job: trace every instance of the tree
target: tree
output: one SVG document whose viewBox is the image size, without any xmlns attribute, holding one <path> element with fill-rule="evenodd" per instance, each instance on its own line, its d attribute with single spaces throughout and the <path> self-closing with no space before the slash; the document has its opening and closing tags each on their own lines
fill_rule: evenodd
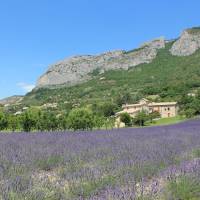
<svg viewBox="0 0 200 200">
<path fill-rule="evenodd" d="M 150 115 L 148 116 L 150 121 L 151 121 L 152 124 L 153 119 L 160 118 L 161 116 L 159 112 L 155 111 L 148 114 Z"/>
<path fill-rule="evenodd" d="M 20 122 L 19 117 L 14 115 L 10 115 L 8 119 L 8 123 L 9 129 L 11 129 L 13 132 L 20 128 Z"/>
<path fill-rule="evenodd" d="M 26 111 L 28 112 L 26 112 L 23 114 L 21 119 L 22 127 L 25 132 L 30 132 L 35 126 L 35 120 L 32 116 L 30 112 Z"/>
<path fill-rule="evenodd" d="M 196 96 L 196 97 L 185 95 L 180 99 L 179 104 L 181 105 L 180 108 L 181 113 L 186 114 L 184 115 L 188 118 L 190 118 L 196 115 L 200 114 L 200 100 L 199 91 Z"/>
<path fill-rule="evenodd" d="M 44 112 L 39 113 L 39 118 L 37 122 L 37 126 L 40 131 L 54 131 L 58 129 L 59 127 L 58 119 L 55 114 L 55 113 L 48 111 Z"/>
<path fill-rule="evenodd" d="M 59 130 L 66 130 L 68 128 L 67 119 L 68 115 L 66 114 L 62 115 L 60 115 L 57 120 L 58 122 L 58 126 Z"/>
<path fill-rule="evenodd" d="M 117 109 L 117 108 L 116 104 L 110 103 L 106 103 L 101 106 L 101 110 L 104 116 L 105 117 L 109 117 L 115 115 L 115 113 Z"/>
<path fill-rule="evenodd" d="M 125 112 L 124 114 L 123 112 L 120 116 L 120 121 L 124 123 L 125 123 L 126 126 L 131 126 L 132 120 L 131 116 L 127 113 Z"/>
<path fill-rule="evenodd" d="M 6 115 L 2 112 L 0 112 L 0 130 L 4 130 L 8 128 L 8 120 Z"/>
<path fill-rule="evenodd" d="M 142 111 L 140 112 L 135 116 L 134 121 L 135 124 L 140 126 L 144 126 L 146 121 L 148 120 L 148 116 L 145 111 Z"/>
<path fill-rule="evenodd" d="M 111 118 L 107 118 L 104 123 L 104 127 L 105 125 L 106 130 L 109 129 L 113 129 L 115 126 L 115 118 L 113 117 L 109 117 Z"/>
<path fill-rule="evenodd" d="M 101 104 L 95 102 L 91 105 L 91 109 L 94 115 L 103 115 L 102 106 Z"/>
<path fill-rule="evenodd" d="M 123 104 L 131 103 L 133 99 L 132 98 L 130 94 L 131 93 L 126 92 L 128 93 L 122 94 L 124 95 L 119 95 L 116 99 L 116 101 L 117 105 L 121 107 Z"/>
<path fill-rule="evenodd" d="M 196 112 L 196 110 L 192 108 L 188 108 L 188 109 L 184 111 L 184 113 L 187 118 L 191 118 L 195 116 Z"/>
<path fill-rule="evenodd" d="M 106 118 L 100 115 L 94 115 L 94 121 L 95 127 L 99 129 L 105 125 L 106 119 Z"/>
<path fill-rule="evenodd" d="M 94 120 L 94 116 L 92 112 L 88 109 L 84 108 L 76 108 L 78 109 L 74 109 L 69 113 L 68 120 L 68 126 L 70 129 L 77 130 L 91 130 L 93 129 L 95 125 Z"/>
<path fill-rule="evenodd" d="M 50 112 L 45 113 L 47 114 L 47 130 L 50 131 L 54 131 L 58 129 L 58 120 L 55 114 L 56 113 Z"/>
</svg>

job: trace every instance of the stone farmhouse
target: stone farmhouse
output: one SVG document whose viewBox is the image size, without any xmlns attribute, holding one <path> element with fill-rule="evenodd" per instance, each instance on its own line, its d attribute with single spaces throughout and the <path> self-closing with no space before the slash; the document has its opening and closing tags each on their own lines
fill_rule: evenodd
<svg viewBox="0 0 200 200">
<path fill-rule="evenodd" d="M 139 103 L 135 104 L 127 104 L 122 106 L 122 108 L 123 110 L 117 113 L 117 116 L 121 115 L 120 114 L 125 112 L 129 114 L 134 118 L 138 112 L 144 111 L 148 113 L 154 112 L 156 111 L 160 113 L 161 118 L 165 118 L 174 117 L 177 115 L 178 111 L 178 106 L 177 102 L 152 102 L 144 98 L 140 100 Z"/>
</svg>

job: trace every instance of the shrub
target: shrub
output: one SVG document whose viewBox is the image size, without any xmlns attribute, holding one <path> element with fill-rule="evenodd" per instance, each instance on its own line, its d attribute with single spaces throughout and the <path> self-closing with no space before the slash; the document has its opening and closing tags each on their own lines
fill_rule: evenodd
<svg viewBox="0 0 200 200">
<path fill-rule="evenodd" d="M 120 121 L 124 123 L 125 123 L 126 126 L 131 126 L 132 122 L 132 120 L 131 116 L 127 113 L 122 113 L 120 116 Z"/>
<path fill-rule="evenodd" d="M 134 122 L 135 124 L 140 126 L 144 126 L 146 121 L 148 121 L 149 118 L 146 112 L 144 111 L 139 112 L 136 116 L 135 115 Z"/>
<path fill-rule="evenodd" d="M 79 109 L 75 109 L 70 112 L 68 118 L 68 125 L 70 129 L 77 130 L 91 130 L 93 129 L 95 125 L 94 121 L 94 117 L 93 113 L 89 110 L 84 108 L 77 108 Z"/>
</svg>

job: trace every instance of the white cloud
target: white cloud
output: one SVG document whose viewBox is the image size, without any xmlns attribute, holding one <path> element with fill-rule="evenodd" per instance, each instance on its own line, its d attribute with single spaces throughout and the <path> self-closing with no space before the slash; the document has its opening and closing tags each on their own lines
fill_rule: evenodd
<svg viewBox="0 0 200 200">
<path fill-rule="evenodd" d="M 25 82 L 19 82 L 21 83 L 17 83 L 17 86 L 21 88 L 25 91 L 28 92 L 32 91 L 32 89 L 36 86 L 32 84 L 23 83 Z"/>
</svg>

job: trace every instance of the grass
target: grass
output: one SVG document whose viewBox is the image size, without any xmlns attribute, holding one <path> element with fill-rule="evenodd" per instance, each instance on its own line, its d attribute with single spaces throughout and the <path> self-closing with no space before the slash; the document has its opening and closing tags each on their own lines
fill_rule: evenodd
<svg viewBox="0 0 200 200">
<path fill-rule="evenodd" d="M 83 196 L 81 197 L 86 198 L 92 195 L 93 195 L 99 191 L 100 191 L 106 187 L 107 186 L 114 186 L 116 183 L 116 179 L 118 178 L 110 175 L 106 175 L 108 176 L 103 177 L 100 179 L 95 181 L 81 182 L 77 187 L 71 188 L 70 193 L 70 194 L 72 197 L 76 197 Z"/>
<path fill-rule="evenodd" d="M 49 171 L 56 167 L 58 167 L 58 165 L 62 164 L 64 160 L 61 156 L 52 156 L 50 157 L 49 157 L 45 159 L 44 158 L 36 161 L 35 163 L 36 163 L 37 168 L 41 169 L 39 170 Z"/>
<path fill-rule="evenodd" d="M 192 153 L 195 158 L 200 158 L 200 148 L 196 148 L 198 149 L 194 149 Z"/>
<path fill-rule="evenodd" d="M 191 34 L 199 34 L 200 32 L 200 27 L 193 27 L 193 28 L 186 30 Z"/>
<path fill-rule="evenodd" d="M 141 51 L 142 50 L 146 47 L 148 46 L 146 45 L 139 48 L 135 49 L 134 49 L 124 52 L 124 54 L 129 54 Z"/>
<path fill-rule="evenodd" d="M 175 117 L 165 118 L 157 119 L 159 120 L 154 120 L 153 123 L 149 123 L 149 122 L 145 125 L 150 126 L 156 126 L 167 125 L 179 123 L 184 121 L 187 119 L 183 116 L 178 115 Z"/>
<path fill-rule="evenodd" d="M 168 196 L 170 195 L 171 197 L 170 199 L 185 200 L 199 200 L 200 196 L 200 183 L 196 180 L 190 177 L 186 176 L 183 176 L 179 178 L 174 180 L 170 181 L 168 185 L 168 192 L 169 190 Z M 169 199 L 169 198 L 170 197 L 166 197 L 166 199 Z"/>
</svg>

